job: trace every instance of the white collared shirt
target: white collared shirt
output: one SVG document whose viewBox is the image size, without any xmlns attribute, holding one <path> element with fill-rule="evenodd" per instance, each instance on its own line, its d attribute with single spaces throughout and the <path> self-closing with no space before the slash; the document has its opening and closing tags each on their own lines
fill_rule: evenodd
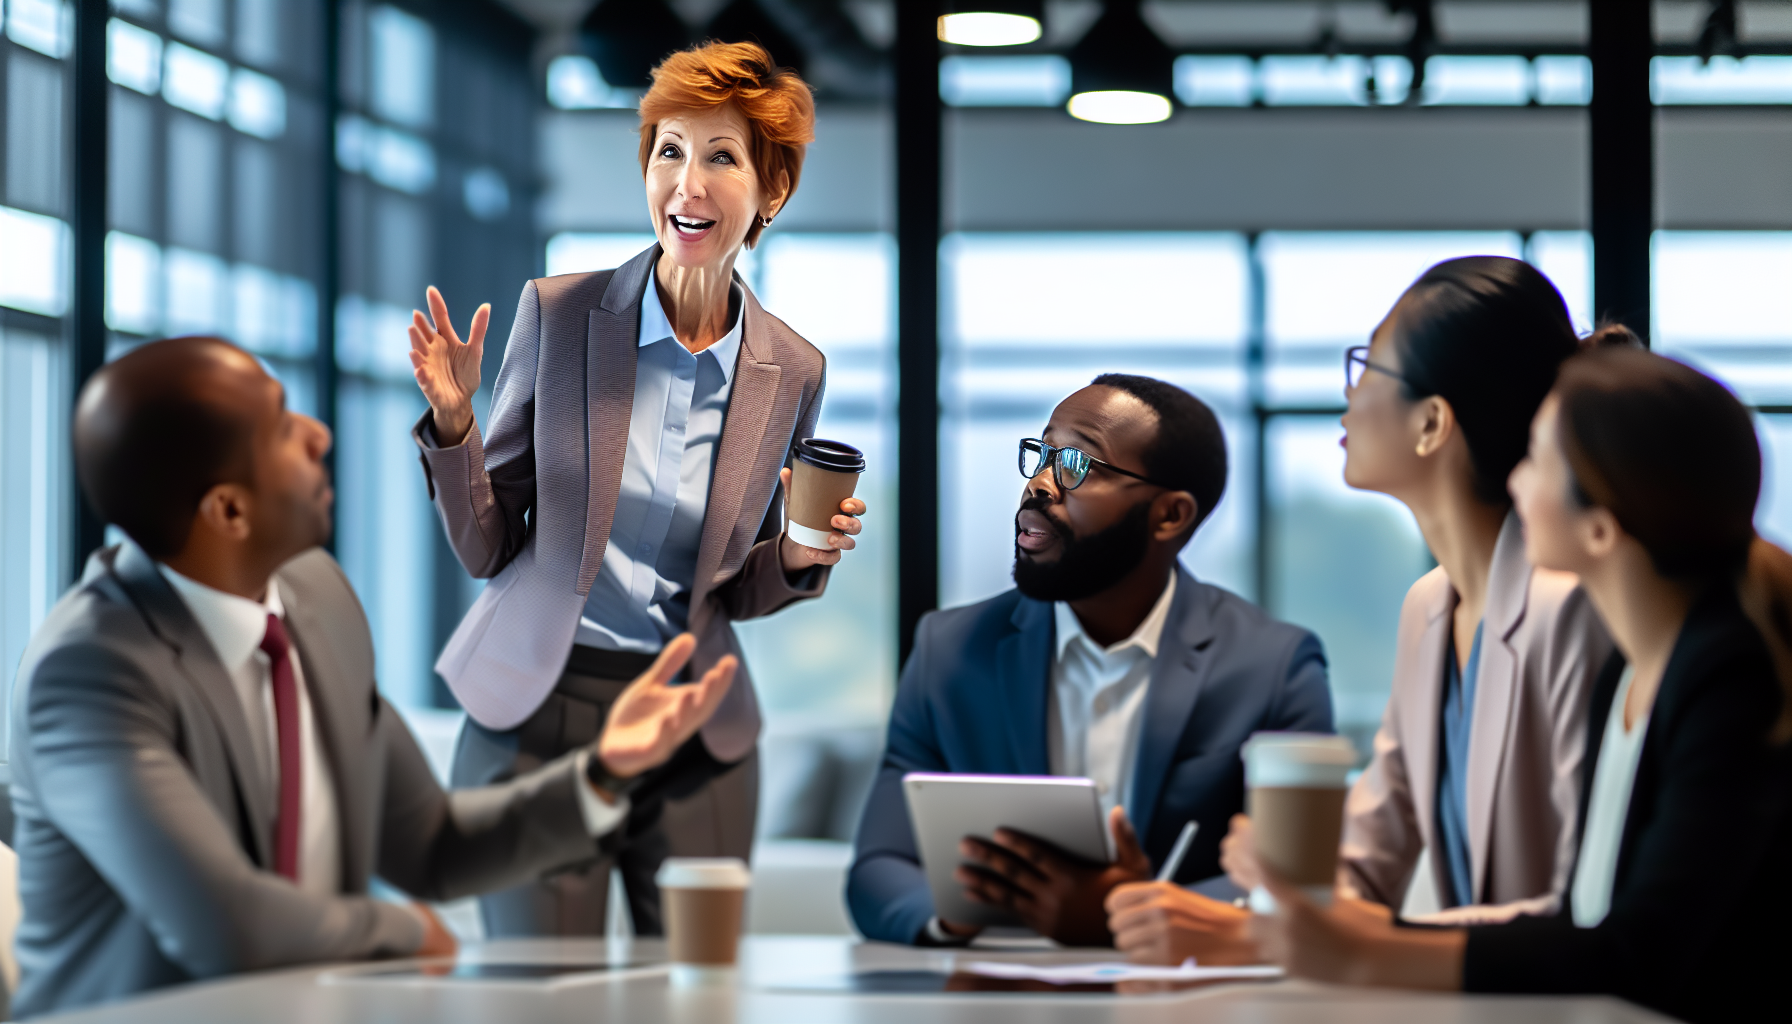
<svg viewBox="0 0 1792 1024">
<path fill-rule="evenodd" d="M 617 502 L 600 569 L 581 614 L 574 642 L 604 649 L 657 653 L 668 640 L 685 630 L 714 461 L 730 402 L 732 379 L 742 340 L 745 294 L 738 283 L 730 289 L 736 317 L 726 335 L 695 356 L 677 340 L 651 275 L 642 297 L 633 399 Z"/>
<path fill-rule="evenodd" d="M 1142 714 L 1152 668 L 1175 590 L 1176 575 L 1173 571 L 1161 595 L 1131 636 L 1103 649 L 1088 637 L 1073 610 L 1064 602 L 1055 602 L 1056 650 L 1051 670 L 1048 715 L 1048 757 L 1052 775 L 1089 777 L 1100 787 L 1104 817 L 1113 807 L 1126 805 L 1131 793 Z"/>
<path fill-rule="evenodd" d="M 1600 924 L 1609 912 L 1615 883 L 1616 869 L 1636 774 L 1652 713 L 1651 705 L 1628 730 L 1623 723 L 1625 708 L 1634 677 L 1634 666 L 1625 666 L 1606 721 L 1589 795 L 1584 832 L 1570 895 L 1570 907 L 1575 926 L 1588 929 Z"/>
<path fill-rule="evenodd" d="M 269 613 L 285 618 L 278 587 L 270 583 L 265 601 L 259 603 L 200 584 L 163 565 L 161 572 L 191 612 L 226 670 L 243 708 L 253 746 L 264 778 L 268 780 L 267 805 L 277 814 L 281 781 L 275 712 L 271 695 L 270 658 L 261 650 Z M 300 716 L 301 772 L 301 830 L 298 869 L 298 886 L 307 893 L 332 896 L 340 891 L 341 867 L 340 826 L 332 778 L 324 758 L 302 665 L 294 646 L 288 653 L 296 685 Z M 263 823 L 272 836 L 274 821 Z"/>
</svg>

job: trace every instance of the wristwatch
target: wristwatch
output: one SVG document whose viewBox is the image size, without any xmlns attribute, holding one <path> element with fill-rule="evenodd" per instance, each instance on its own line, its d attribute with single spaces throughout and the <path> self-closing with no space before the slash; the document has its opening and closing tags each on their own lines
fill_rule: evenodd
<svg viewBox="0 0 1792 1024">
<path fill-rule="evenodd" d="M 593 748 L 586 757 L 585 774 L 588 782 L 597 789 L 619 800 L 628 796 L 645 781 L 645 773 L 626 778 L 618 777 L 609 771 L 597 751 Z"/>
</svg>

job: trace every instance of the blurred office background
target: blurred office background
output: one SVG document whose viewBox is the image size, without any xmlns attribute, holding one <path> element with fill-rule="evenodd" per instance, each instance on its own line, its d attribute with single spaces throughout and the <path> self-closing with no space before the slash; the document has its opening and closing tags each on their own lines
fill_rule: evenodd
<svg viewBox="0 0 1792 1024">
<path fill-rule="evenodd" d="M 81 0 L 79 16 L 104 33 L 98 64 L 75 59 L 77 6 L 62 0 L 5 0 L 0 80 L 0 662 L 8 684 L 28 635 L 73 577 L 93 532 L 70 485 L 65 422 L 82 367 L 155 336 L 223 332 L 264 357 L 297 404 L 336 428 L 337 550 L 374 623 L 382 685 L 444 757 L 458 714 L 430 666 L 478 587 L 452 558 L 430 507 L 407 429 L 425 406 L 410 377 L 403 327 L 430 282 L 441 286 L 459 325 L 482 300 L 495 307 L 485 378 L 494 378 L 518 293 L 527 277 L 613 267 L 651 242 L 636 158 L 634 102 L 658 57 L 701 38 L 758 39 L 817 86 L 818 130 L 796 198 L 740 270 L 765 305 L 828 354 L 830 375 L 820 432 L 866 449 L 866 532 L 822 599 L 740 628 L 768 716 L 762 832 L 798 863 L 837 867 L 880 743 L 901 649 L 899 583 L 912 559 L 935 559 L 939 606 L 976 601 L 1009 587 L 1017 439 L 1038 433 L 1055 402 L 1104 370 L 1142 372 L 1184 384 L 1221 413 L 1234 457 L 1227 496 L 1186 553 L 1191 570 L 1321 634 L 1329 656 L 1340 727 L 1365 748 L 1386 697 L 1397 611 L 1407 586 L 1432 563 L 1403 507 L 1343 487 L 1338 442 L 1344 347 L 1361 343 L 1404 286 L 1435 260 L 1480 252 L 1526 257 L 1557 281 L 1582 329 L 1593 324 L 1590 4 L 1572 1 L 1050 0 L 1036 7 L 1043 33 L 1017 46 L 940 45 L 937 545 L 897 520 L 899 416 L 898 180 L 934 171 L 930 153 L 897 146 L 895 0 L 113 0 Z M 1646 322 L 1654 345 L 1718 374 L 1757 408 L 1770 460 L 1762 530 L 1792 540 L 1792 398 L 1792 1 L 1661 0 L 1652 6 L 1653 229 Z M 1094 42 L 1135 51 L 1166 84 L 1166 120 L 1126 125 L 1087 123 L 1065 110 Z M 103 267 L 103 354 L 83 324 L 75 265 Z M 102 131 L 76 114 L 78 96 L 104 91 Z M 900 452 L 911 484 L 931 469 L 912 443 Z M 1104 19 L 1142 18 L 1130 43 Z M 76 160 L 104 144 L 103 176 Z"/>
</svg>

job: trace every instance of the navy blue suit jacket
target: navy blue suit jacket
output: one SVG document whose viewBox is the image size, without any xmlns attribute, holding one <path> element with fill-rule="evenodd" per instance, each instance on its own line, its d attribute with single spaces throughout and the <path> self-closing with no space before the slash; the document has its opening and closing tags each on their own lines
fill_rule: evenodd
<svg viewBox="0 0 1792 1024">
<path fill-rule="evenodd" d="M 870 939 L 912 943 L 935 911 L 919 860 L 900 781 L 910 771 L 1048 775 L 1047 714 L 1055 629 L 1052 605 L 1009 591 L 982 603 L 928 614 L 918 625 L 915 648 L 903 671 L 889 726 L 885 755 L 859 827 L 846 895 L 855 924 Z M 1186 821 L 1197 820 L 1201 829 L 1177 876 L 1184 883 L 1219 873 L 1219 845 L 1232 815 L 1243 810 L 1244 790 L 1240 748 L 1251 733 L 1266 730 L 1333 731 L 1332 709 L 1322 645 L 1311 632 L 1276 620 L 1240 597 L 1196 580 L 1178 566 L 1178 581 L 1145 697 L 1129 814 L 1153 864 L 1161 864 Z"/>
</svg>

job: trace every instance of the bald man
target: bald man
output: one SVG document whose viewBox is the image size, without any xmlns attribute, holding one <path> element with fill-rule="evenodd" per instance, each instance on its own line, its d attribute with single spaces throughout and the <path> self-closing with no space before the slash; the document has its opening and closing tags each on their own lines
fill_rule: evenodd
<svg viewBox="0 0 1792 1024">
<path fill-rule="evenodd" d="M 252 356 L 217 338 L 180 338 L 146 344 L 100 370 L 81 393 L 73 425 L 76 469 L 87 500 L 130 539 L 94 554 L 81 581 L 57 604 L 25 650 L 13 696 L 10 736 L 23 920 L 15 942 L 23 980 L 12 1008 L 19 1018 L 73 1008 L 184 981 L 314 962 L 454 953 L 455 943 L 428 908 L 369 898 L 374 875 L 416 899 L 440 900 L 511 885 L 600 856 L 627 815 L 630 792 L 705 722 L 734 677 L 731 657 L 692 685 L 669 685 L 695 645 L 681 636 L 621 695 L 597 742 L 504 784 L 444 793 L 398 715 L 377 692 L 368 622 L 340 568 L 319 546 L 329 537 L 332 491 L 323 460 L 332 439 L 322 423 L 287 408 L 283 389 Z"/>
</svg>

